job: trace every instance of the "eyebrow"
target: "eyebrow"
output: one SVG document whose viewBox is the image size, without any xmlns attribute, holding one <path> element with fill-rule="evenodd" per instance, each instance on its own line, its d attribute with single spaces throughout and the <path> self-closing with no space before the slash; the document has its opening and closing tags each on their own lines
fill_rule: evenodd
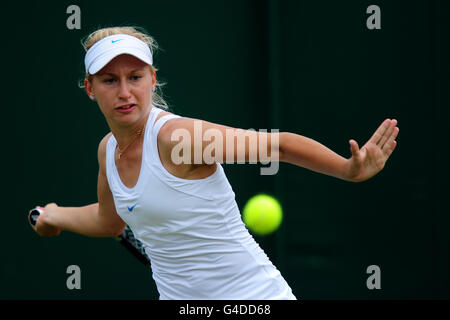
<svg viewBox="0 0 450 320">
<path fill-rule="evenodd" d="M 98 76 L 116 76 L 115 74 L 111 73 L 100 73 L 102 74 L 98 74 Z M 130 74 L 131 73 L 137 72 L 140 71 L 144 71 L 142 70 L 146 67 L 142 68 L 139 68 L 131 70 Z"/>
</svg>

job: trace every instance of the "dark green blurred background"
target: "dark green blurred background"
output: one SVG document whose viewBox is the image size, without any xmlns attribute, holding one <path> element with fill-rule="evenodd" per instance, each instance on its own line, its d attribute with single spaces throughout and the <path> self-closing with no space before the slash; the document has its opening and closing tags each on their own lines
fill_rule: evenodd
<svg viewBox="0 0 450 320">
<path fill-rule="evenodd" d="M 13 5 L 3 12 L 8 31 L 3 36 L 4 69 L 3 156 L 3 229 L 2 254 L 0 258 L 0 299 L 158 299 L 151 272 L 112 239 L 95 239 L 65 232 L 57 238 L 40 238 L 29 227 L 25 216 L 30 208 L 52 202 L 62 206 L 80 206 L 96 202 L 97 162 L 97 144 L 108 131 L 103 115 L 77 85 L 83 74 L 84 53 L 79 40 L 99 27 L 133 25 L 144 27 L 159 43 L 163 50 L 155 57 L 159 80 L 167 82 L 164 92 L 173 112 L 235 127 L 278 129 L 304 135 L 319 141 L 345 157 L 349 157 L 348 139 L 353 138 L 362 146 L 385 118 L 398 118 L 400 130 L 397 148 L 382 172 L 370 181 L 353 184 L 282 163 L 276 176 L 260 176 L 260 165 L 224 165 L 240 208 L 255 193 L 268 192 L 279 198 L 286 212 L 283 224 L 277 232 L 267 237 L 255 237 L 288 282 L 299 299 L 450 299 L 450 247 L 448 197 L 449 160 L 447 122 L 449 102 L 449 4 L 445 1 L 317 1 L 310 0 L 141 1 L 36 1 Z M 68 30 L 66 8 L 73 3 L 81 8 L 81 30 Z M 381 30 L 368 30 L 366 8 L 374 3 L 381 8 Z M 68 290 L 66 268 L 73 263 L 81 268 L 81 290 Z M 381 290 L 368 290 L 366 268 L 377 264 L 381 269 Z"/>
</svg>

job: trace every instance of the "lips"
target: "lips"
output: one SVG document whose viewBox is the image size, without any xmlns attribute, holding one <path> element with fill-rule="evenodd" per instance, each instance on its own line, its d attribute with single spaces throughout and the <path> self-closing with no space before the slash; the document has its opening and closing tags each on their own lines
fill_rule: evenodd
<svg viewBox="0 0 450 320">
<path fill-rule="evenodd" d="M 124 114 L 130 113 L 136 108 L 136 104 L 129 104 L 121 106 L 120 106 L 115 109 L 118 112 Z"/>
<path fill-rule="evenodd" d="M 135 105 L 136 104 L 126 104 L 128 105 L 124 105 L 116 108 L 118 110 L 125 110 L 133 108 Z"/>
</svg>

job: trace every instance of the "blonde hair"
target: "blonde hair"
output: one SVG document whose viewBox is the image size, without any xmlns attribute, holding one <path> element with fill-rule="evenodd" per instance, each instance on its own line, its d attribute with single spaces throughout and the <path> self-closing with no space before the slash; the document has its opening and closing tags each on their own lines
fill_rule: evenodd
<svg viewBox="0 0 450 320">
<path fill-rule="evenodd" d="M 154 38 L 149 35 L 143 28 L 131 26 L 125 26 L 123 27 L 112 27 L 102 28 L 95 31 L 90 34 L 84 39 L 82 39 L 82 44 L 86 52 L 98 41 L 108 36 L 119 34 L 125 34 L 133 36 L 146 43 L 149 47 L 153 55 L 159 48 L 157 43 Z M 161 89 L 164 84 L 157 81 L 156 86 L 156 91 L 152 95 L 152 104 L 163 109 L 168 110 L 168 105 L 164 99 L 162 95 L 162 91 Z M 92 74 L 86 73 L 84 78 L 88 81 L 92 81 Z M 152 65 L 150 67 L 152 74 L 159 70 Z M 82 85 L 80 82 L 80 87 L 84 89 L 84 82 Z"/>
</svg>

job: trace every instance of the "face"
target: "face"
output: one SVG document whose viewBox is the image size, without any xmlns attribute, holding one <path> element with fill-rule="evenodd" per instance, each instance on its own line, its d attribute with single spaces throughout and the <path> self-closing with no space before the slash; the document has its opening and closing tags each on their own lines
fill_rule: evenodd
<svg viewBox="0 0 450 320">
<path fill-rule="evenodd" d="M 92 77 L 92 81 L 85 81 L 85 87 L 89 96 L 94 96 L 101 110 L 107 119 L 114 122 L 132 122 L 141 118 L 149 109 L 151 101 L 151 92 L 156 83 L 156 74 L 152 72 L 149 65 L 131 55 L 122 54 L 112 60 L 102 69 Z"/>
</svg>

